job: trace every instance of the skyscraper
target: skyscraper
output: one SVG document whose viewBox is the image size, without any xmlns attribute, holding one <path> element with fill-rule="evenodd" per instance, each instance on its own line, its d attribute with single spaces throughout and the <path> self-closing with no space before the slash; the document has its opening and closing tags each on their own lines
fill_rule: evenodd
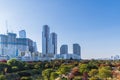
<svg viewBox="0 0 120 80">
<path fill-rule="evenodd" d="M 52 55 L 57 54 L 57 34 L 53 32 L 53 33 L 50 34 L 50 39 L 49 43 L 50 41 L 50 46 L 49 50 L 50 52 L 48 53 L 54 54 Z"/>
<path fill-rule="evenodd" d="M 73 54 L 76 54 L 81 56 L 81 50 L 80 45 L 76 43 L 77 44 L 73 44 Z"/>
<path fill-rule="evenodd" d="M 60 48 L 60 54 L 68 54 L 68 45 L 62 45 Z"/>
<path fill-rule="evenodd" d="M 19 30 L 19 37 L 22 38 L 26 38 L 26 31 L 25 30 L 21 30 L 20 32 Z"/>
<path fill-rule="evenodd" d="M 42 36 L 42 53 L 45 57 L 46 53 L 47 55 L 49 51 L 49 38 L 50 30 L 48 25 L 44 25 L 43 27 Z"/>
</svg>

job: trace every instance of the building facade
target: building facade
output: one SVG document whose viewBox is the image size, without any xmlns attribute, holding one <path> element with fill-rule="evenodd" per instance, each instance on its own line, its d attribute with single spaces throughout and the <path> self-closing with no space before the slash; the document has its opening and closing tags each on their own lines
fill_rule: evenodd
<svg viewBox="0 0 120 80">
<path fill-rule="evenodd" d="M 57 54 L 57 34 L 56 33 L 52 33 L 50 34 L 49 45 L 49 53 L 51 56 L 55 56 L 53 55 Z"/>
<path fill-rule="evenodd" d="M 60 54 L 68 54 L 68 45 L 62 45 L 60 48 Z"/>
<path fill-rule="evenodd" d="M 33 48 L 34 52 L 35 52 L 39 51 L 37 49 L 37 43 L 35 42 L 33 42 Z"/>
<path fill-rule="evenodd" d="M 73 54 L 79 55 L 81 58 L 81 49 L 80 45 L 76 43 L 77 44 L 73 44 Z"/>
<path fill-rule="evenodd" d="M 17 38 L 16 41 L 17 39 L 16 43 L 17 49 L 18 49 L 22 52 L 27 51 L 34 52 L 35 51 L 34 48 L 33 41 L 31 39 L 27 38 Z"/>
<path fill-rule="evenodd" d="M 0 37 L 0 54 L 3 55 L 6 53 L 6 50 L 8 46 L 8 36 L 1 34 Z"/>
<path fill-rule="evenodd" d="M 15 58 L 15 57 L 20 55 L 24 52 L 28 52 L 32 53 L 35 52 L 33 42 L 31 39 L 27 38 L 17 38 L 17 35 L 14 33 L 7 33 L 6 35 L 0 34 L 0 55 L 3 56 L 9 56 L 11 58 Z"/>
</svg>

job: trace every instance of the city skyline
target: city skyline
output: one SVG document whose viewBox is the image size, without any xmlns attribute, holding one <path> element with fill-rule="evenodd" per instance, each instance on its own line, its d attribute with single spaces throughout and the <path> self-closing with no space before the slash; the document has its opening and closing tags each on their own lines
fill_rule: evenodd
<svg viewBox="0 0 120 80">
<path fill-rule="evenodd" d="M 28 35 L 27 36 L 36 41 L 37 41 L 38 45 L 38 49 L 41 53 L 42 45 L 42 38 L 41 34 L 42 30 L 42 26 L 46 24 L 50 26 L 52 32 L 57 32 L 58 36 L 58 52 L 60 52 L 59 49 L 62 44 L 68 44 L 69 47 L 70 45 L 69 51 L 72 52 L 72 44 L 75 43 L 79 43 L 81 46 L 81 55 L 83 59 L 86 58 L 96 58 L 109 57 L 120 53 L 120 39 L 119 35 L 120 33 L 119 29 L 120 23 L 119 24 L 120 17 L 119 12 L 120 14 L 119 7 L 120 9 L 119 3 L 120 1 L 116 0 L 118 1 L 106 0 L 107 1 L 101 0 L 97 1 L 93 0 L 79 1 L 63 1 L 65 0 L 56 1 L 50 0 L 52 1 L 44 0 L 39 1 L 25 0 L 27 1 L 21 0 L 16 1 L 14 0 L 10 0 L 12 1 L 7 0 L 3 1 L 1 0 L 0 3 L 0 13 L 0 33 L 4 33 L 7 31 L 5 22 L 7 19 L 8 23 L 8 28 L 9 32 L 17 32 L 20 30 L 25 29 Z"/>
</svg>

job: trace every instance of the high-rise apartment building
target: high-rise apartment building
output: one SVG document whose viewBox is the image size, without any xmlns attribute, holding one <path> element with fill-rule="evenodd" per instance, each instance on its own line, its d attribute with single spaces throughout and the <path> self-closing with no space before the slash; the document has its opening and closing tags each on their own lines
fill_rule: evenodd
<svg viewBox="0 0 120 80">
<path fill-rule="evenodd" d="M 50 38 L 49 42 L 50 46 L 49 49 L 49 53 L 55 55 L 53 54 L 57 54 L 57 34 L 53 32 L 53 33 L 50 34 Z"/>
<path fill-rule="evenodd" d="M 60 54 L 68 54 L 68 45 L 62 45 L 60 48 Z"/>
<path fill-rule="evenodd" d="M 80 45 L 76 43 L 77 44 L 73 44 L 73 54 L 76 54 L 81 56 L 81 49 Z"/>
<path fill-rule="evenodd" d="M 48 54 L 49 52 L 49 38 L 50 30 L 48 25 L 44 25 L 43 27 L 42 36 L 42 53 L 44 56 Z"/>
<path fill-rule="evenodd" d="M 19 38 L 26 38 L 26 31 L 25 30 L 21 30 L 20 32 L 19 30 Z"/>
</svg>

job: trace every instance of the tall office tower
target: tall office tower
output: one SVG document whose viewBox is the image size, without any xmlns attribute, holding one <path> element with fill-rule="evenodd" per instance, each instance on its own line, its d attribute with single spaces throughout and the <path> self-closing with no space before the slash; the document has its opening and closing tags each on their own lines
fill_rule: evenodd
<svg viewBox="0 0 120 80">
<path fill-rule="evenodd" d="M 68 45 L 62 45 L 60 48 L 60 54 L 68 54 Z"/>
<path fill-rule="evenodd" d="M 43 56 L 44 56 L 49 53 L 49 36 L 50 30 L 48 25 L 44 25 L 43 27 L 42 36 L 42 52 Z"/>
<path fill-rule="evenodd" d="M 54 54 L 52 55 L 57 54 L 57 34 L 53 32 L 53 33 L 50 34 L 50 42 L 49 40 L 50 44 L 49 42 L 50 45 L 49 50 L 50 52 L 48 53 Z"/>
<path fill-rule="evenodd" d="M 25 30 L 21 30 L 20 32 L 19 30 L 19 37 L 22 38 L 26 38 L 26 31 Z"/>
<path fill-rule="evenodd" d="M 81 56 L 81 48 L 79 44 L 73 44 L 73 54 L 76 54 Z"/>
</svg>

